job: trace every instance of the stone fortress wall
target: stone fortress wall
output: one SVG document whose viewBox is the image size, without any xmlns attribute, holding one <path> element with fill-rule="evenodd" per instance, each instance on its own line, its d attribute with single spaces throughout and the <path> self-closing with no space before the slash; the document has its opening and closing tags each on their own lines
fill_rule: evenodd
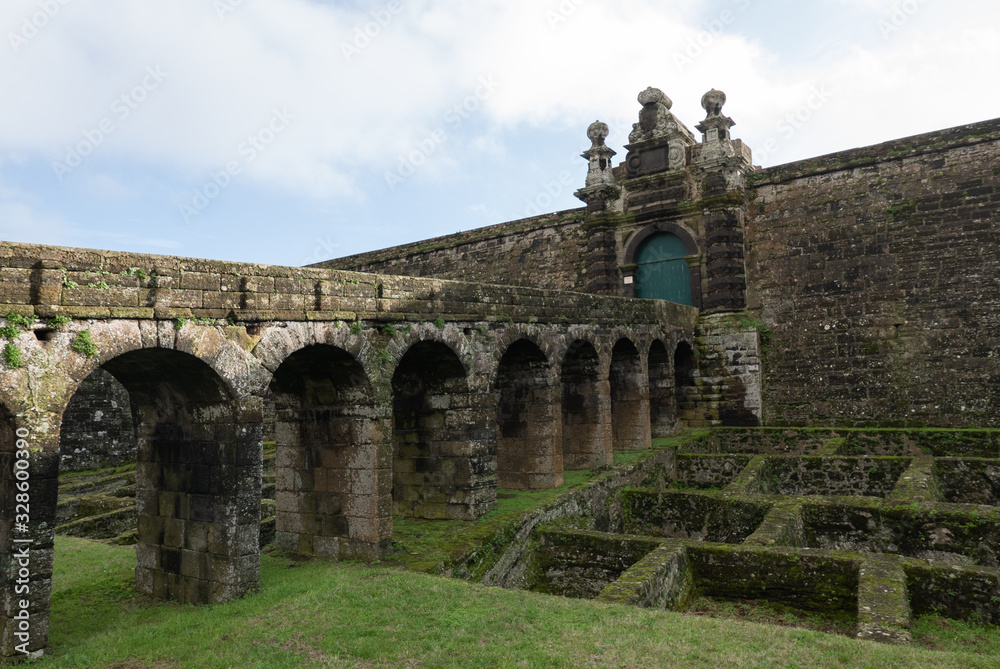
<svg viewBox="0 0 1000 669">
<path fill-rule="evenodd" d="M 657 93 L 646 93 L 626 161 L 604 173 L 592 164 L 588 184 L 578 194 L 589 206 L 320 263 L 325 267 L 456 278 L 471 271 L 507 283 L 625 295 L 634 295 L 636 248 L 657 231 L 677 232 L 690 246 L 693 304 L 702 308 L 703 362 L 725 357 L 732 327 L 719 334 L 720 313 L 733 313 L 732 323 L 755 324 L 764 350 L 759 419 L 765 425 L 948 426 L 999 426 L 1000 393 L 1000 256 L 996 247 L 1000 232 L 1000 119 L 938 131 L 764 169 L 752 167 L 747 147 L 728 137 L 730 119 L 722 115 L 718 95 L 707 101 L 702 143 L 698 144 Z M 600 141 L 592 149 L 611 159 Z"/>
</svg>

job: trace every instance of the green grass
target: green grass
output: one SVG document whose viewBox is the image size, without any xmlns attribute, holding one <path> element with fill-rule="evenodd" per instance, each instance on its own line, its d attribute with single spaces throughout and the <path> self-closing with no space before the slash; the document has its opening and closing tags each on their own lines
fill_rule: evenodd
<svg viewBox="0 0 1000 669">
<path fill-rule="evenodd" d="M 356 563 L 293 562 L 279 555 L 261 556 L 261 591 L 223 605 L 195 606 L 148 600 L 131 592 L 134 549 L 57 536 L 49 655 L 33 665 L 41 667 L 227 667 L 280 669 L 286 667 L 802 667 L 996 667 L 995 657 L 883 645 L 813 631 L 684 615 L 484 587 L 458 580 L 414 573 L 385 565 L 369 566 Z"/>
<path fill-rule="evenodd" d="M 913 642 L 925 648 L 953 652 L 974 652 L 986 655 L 992 655 L 1000 666 L 1000 629 L 996 626 L 980 624 L 973 622 L 954 620 L 935 615 L 922 615 L 914 619 L 912 632 Z"/>
<path fill-rule="evenodd" d="M 564 484 L 556 488 L 528 491 L 509 489 L 497 489 L 497 506 L 475 522 L 455 520 L 431 520 L 394 516 L 393 521 L 393 537 L 395 552 L 387 561 L 417 571 L 443 573 L 453 566 L 455 562 L 505 528 L 515 523 L 528 513 L 572 489 L 583 485 L 603 474 L 604 470 L 564 471 Z M 654 453 L 654 449 L 613 452 L 613 463 L 615 467 L 631 464 Z"/>
<path fill-rule="evenodd" d="M 763 600 L 728 600 L 699 596 L 694 599 L 684 613 L 688 615 L 708 616 L 717 618 L 808 629 L 818 631 L 853 636 L 856 630 L 857 618 L 856 613 L 835 610 L 825 612 L 807 611 L 780 603 Z"/>
<path fill-rule="evenodd" d="M 564 484 L 557 488 L 527 491 L 508 489 L 497 489 L 497 506 L 477 521 L 445 520 L 431 520 L 393 516 L 393 537 L 395 552 L 386 562 L 418 571 L 440 572 L 448 569 L 460 558 L 482 542 L 512 523 L 516 522 L 530 511 L 548 502 L 574 487 L 580 486 L 593 477 L 594 472 L 586 470 L 564 472 Z"/>
</svg>

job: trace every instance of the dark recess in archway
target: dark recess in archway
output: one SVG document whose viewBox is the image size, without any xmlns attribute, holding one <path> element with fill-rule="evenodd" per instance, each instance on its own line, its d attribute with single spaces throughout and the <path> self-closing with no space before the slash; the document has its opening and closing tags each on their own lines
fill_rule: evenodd
<svg viewBox="0 0 1000 669">
<path fill-rule="evenodd" d="M 138 462 L 136 472 L 138 529 L 136 582 L 139 592 L 185 603 L 214 603 L 238 597 L 257 586 L 259 575 L 258 541 L 260 516 L 261 459 L 261 417 L 240 411 L 221 378 L 210 366 L 192 355 L 168 349 L 146 349 L 125 353 L 105 363 L 103 367 L 128 389 L 136 433 Z"/>
<path fill-rule="evenodd" d="M 627 339 L 620 339 L 613 348 L 609 376 L 613 438 L 613 450 L 639 450 L 650 447 L 650 440 L 648 397 L 646 390 L 646 379 L 643 378 L 640 354 L 634 343 Z"/>
<path fill-rule="evenodd" d="M 465 369 L 458 357 L 447 345 L 437 342 L 418 342 L 409 349 L 400 361 L 392 378 L 393 406 L 393 512 L 400 515 L 427 518 L 474 519 L 493 506 L 496 498 L 496 442 L 494 418 L 485 403 L 493 401 L 483 394 L 471 394 Z"/>
<path fill-rule="evenodd" d="M 271 385 L 275 408 L 276 462 L 276 546 L 302 554 L 336 557 L 378 558 L 386 554 L 392 541 L 388 499 L 391 476 L 388 459 L 388 412 L 374 400 L 372 388 L 361 364 L 347 351 L 328 345 L 312 345 L 294 352 L 276 369 Z"/>
<path fill-rule="evenodd" d="M 609 394 L 607 383 L 600 380 L 600 363 L 596 349 L 589 342 L 578 340 L 572 343 L 563 360 L 561 373 L 562 391 L 562 424 L 563 461 L 565 470 L 576 470 L 609 466 L 612 460 Z"/>
<path fill-rule="evenodd" d="M 678 423 L 687 425 L 690 420 L 694 418 L 693 412 L 698 402 L 698 390 L 696 384 L 697 362 L 692 348 L 687 342 L 679 342 L 675 350 L 674 357 L 674 381 Z"/>
<path fill-rule="evenodd" d="M 659 340 L 654 340 L 650 347 L 648 357 L 648 377 L 651 438 L 667 437 L 676 430 L 676 400 L 674 396 L 674 381 L 671 373 L 669 355 L 665 345 Z"/>
<path fill-rule="evenodd" d="M 498 432 L 497 439 L 498 486 L 502 488 L 531 489 L 556 487 L 563 483 L 563 468 L 558 389 L 551 384 L 549 363 L 544 354 L 534 343 L 521 338 L 509 346 L 500 361 L 496 383 L 498 396 L 497 413 Z"/>
</svg>

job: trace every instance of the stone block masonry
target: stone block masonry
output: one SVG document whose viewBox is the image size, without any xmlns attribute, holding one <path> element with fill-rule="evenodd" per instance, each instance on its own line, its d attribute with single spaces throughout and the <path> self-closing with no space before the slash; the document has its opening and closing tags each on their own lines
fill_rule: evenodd
<svg viewBox="0 0 1000 669">
<path fill-rule="evenodd" d="M 666 385 L 678 345 L 693 341 L 697 309 L 673 304 L 524 287 L 245 264 L 6 243 L 0 250 L 6 338 L 20 352 L 20 363 L 0 366 L 1 497 L 11 500 L 16 491 L 12 456 L 19 431 L 31 433 L 31 519 L 24 526 L 32 538 L 33 651 L 45 648 L 60 445 L 88 434 L 89 423 L 71 418 L 97 415 L 70 401 L 83 384 L 95 381 L 127 392 L 128 427 L 136 436 L 137 589 L 154 597 L 189 603 L 216 603 L 242 596 L 258 586 L 263 422 L 273 415 L 276 448 L 274 542 L 282 549 L 320 557 L 378 559 L 390 551 L 393 513 L 429 518 L 476 519 L 494 506 L 498 484 L 529 489 L 559 485 L 564 469 L 609 465 L 615 433 L 629 449 L 646 434 L 674 429 L 677 416 Z M 14 504 L 6 504 L 0 531 L 0 560 L 11 560 Z M 12 632 L 18 621 L 0 619 L 3 656 L 15 657 Z M 629 409 L 617 426 L 610 410 L 614 401 Z M 660 391 L 649 395 L 651 369 Z"/>
<path fill-rule="evenodd" d="M 491 582 L 524 586 L 538 591 L 638 606 L 684 610 L 695 595 L 724 599 L 761 599 L 816 611 L 842 611 L 856 616 L 856 637 L 892 643 L 909 643 L 913 616 L 929 613 L 996 624 L 1000 617 L 997 586 L 1000 581 L 1000 513 L 995 498 L 982 499 L 980 475 L 1000 460 L 965 455 L 976 442 L 982 452 L 994 451 L 998 431 L 920 430 L 796 430 L 733 428 L 696 433 L 634 465 L 635 469 L 662 474 L 645 477 L 641 487 L 624 487 L 641 476 L 621 475 L 617 492 L 597 484 L 572 492 L 521 522 L 533 534 L 507 550 L 531 550 L 515 562 L 501 559 L 491 572 Z M 949 462 L 950 499 L 941 499 L 935 464 Z"/>
<path fill-rule="evenodd" d="M 762 170 L 749 176 L 754 197 L 747 215 L 748 303 L 773 334 L 763 374 L 763 417 L 766 424 L 997 426 L 1000 396 L 1000 259 L 995 246 L 1000 234 L 1000 121 L 988 121 Z"/>
<path fill-rule="evenodd" d="M 590 125 L 587 182 L 576 194 L 588 207 L 322 263 L 327 266 L 442 277 L 491 276 L 508 284 L 535 285 L 623 296 L 639 295 L 651 280 L 650 263 L 640 264 L 642 249 L 669 235 L 685 249 L 675 260 L 675 299 L 684 299 L 687 271 L 691 304 L 702 310 L 698 381 L 679 410 L 689 425 L 990 426 L 1000 426 L 1000 356 L 1000 258 L 994 249 L 1000 232 L 1000 120 L 991 120 L 764 169 L 752 166 L 750 148 L 729 136 L 733 121 L 721 113 L 726 95 L 710 90 L 702 100 L 708 116 L 697 126 L 702 142 L 671 113 L 671 100 L 652 87 L 640 93 L 639 122 L 634 126 L 625 162 L 613 167 L 604 124 Z"/>
</svg>

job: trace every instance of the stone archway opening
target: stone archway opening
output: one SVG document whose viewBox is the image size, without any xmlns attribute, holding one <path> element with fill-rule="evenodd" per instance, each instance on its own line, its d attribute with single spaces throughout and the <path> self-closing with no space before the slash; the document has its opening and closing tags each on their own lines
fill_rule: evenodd
<svg viewBox="0 0 1000 669">
<path fill-rule="evenodd" d="M 670 366 L 670 358 L 666 346 L 658 339 L 651 344 L 648 354 L 648 371 L 650 424 L 651 438 L 667 437 L 676 430 L 676 400 L 674 396 L 674 382 Z"/>
<path fill-rule="evenodd" d="M 552 385 L 549 361 L 538 346 L 526 339 L 519 339 L 508 347 L 500 361 L 496 382 L 497 400 L 497 464 L 498 486 L 502 488 L 533 489 L 556 487 L 563 484 L 563 460 L 558 389 Z"/>
<path fill-rule="evenodd" d="M 611 403 L 611 412 L 614 450 L 641 450 L 650 447 L 650 429 L 649 400 L 646 381 L 643 373 L 640 354 L 633 342 L 623 338 L 616 343 L 612 350 L 609 380 Z"/>
<path fill-rule="evenodd" d="M 576 340 L 570 346 L 563 360 L 561 373 L 562 399 L 561 403 L 563 463 L 566 470 L 578 470 L 610 466 L 612 462 L 612 441 L 608 381 L 601 378 L 599 357 L 593 345 L 586 341 Z"/>
<path fill-rule="evenodd" d="M 145 595 L 187 603 L 216 603 L 236 598 L 257 587 L 259 580 L 259 538 L 261 471 L 261 424 L 252 407 L 240 407 L 216 371 L 188 353 L 165 349 L 146 349 L 125 353 L 102 365 L 128 391 L 136 437 L 137 590 Z"/>
<path fill-rule="evenodd" d="M 321 557 L 378 559 L 388 553 L 391 542 L 391 519 L 388 501 L 391 476 L 388 459 L 389 411 L 375 400 L 373 390 L 362 366 L 349 352 L 323 344 L 308 346 L 291 354 L 275 372 L 270 387 L 274 399 L 276 454 L 276 484 L 275 545 L 284 550 Z"/>
<path fill-rule="evenodd" d="M 465 367 L 451 348 L 440 342 L 422 341 L 411 346 L 399 362 L 392 377 L 393 411 L 392 453 L 393 469 L 392 499 L 393 513 L 403 516 L 435 519 L 475 519 L 494 505 L 496 497 L 496 449 L 494 420 L 483 393 L 473 393 Z"/>
</svg>

